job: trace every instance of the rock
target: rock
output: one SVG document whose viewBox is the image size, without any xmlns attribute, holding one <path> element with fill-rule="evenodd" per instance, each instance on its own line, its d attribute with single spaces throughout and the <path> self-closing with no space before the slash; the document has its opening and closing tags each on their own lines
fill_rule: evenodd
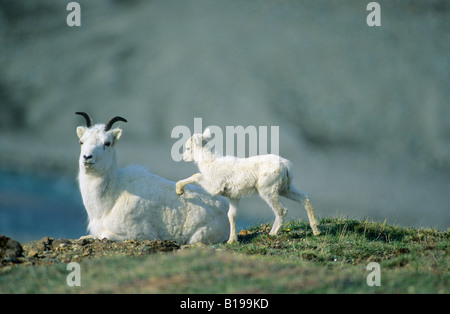
<svg viewBox="0 0 450 314">
<path fill-rule="evenodd" d="M 44 237 L 38 241 L 38 245 L 40 246 L 41 250 L 45 250 L 43 251 L 50 250 L 52 248 L 52 244 L 54 240 L 55 239 L 50 237 L 46 236 L 48 237 Z"/>
<path fill-rule="evenodd" d="M 13 260 L 18 258 L 19 257 L 23 256 L 23 249 L 21 244 L 17 241 L 11 238 L 1 235 L 0 238 L 0 259 L 8 259 Z"/>
<path fill-rule="evenodd" d="M 54 238 L 48 237 L 43 237 L 43 238 L 37 241 L 32 241 L 24 245 L 24 249 L 27 257 L 35 257 L 43 254 L 43 252 L 51 250 L 53 248 L 52 243 L 53 245 Z"/>
<path fill-rule="evenodd" d="M 52 244 L 53 247 L 56 248 L 63 248 L 72 243 L 70 240 L 66 239 L 59 238 L 55 240 L 54 240 Z"/>
</svg>

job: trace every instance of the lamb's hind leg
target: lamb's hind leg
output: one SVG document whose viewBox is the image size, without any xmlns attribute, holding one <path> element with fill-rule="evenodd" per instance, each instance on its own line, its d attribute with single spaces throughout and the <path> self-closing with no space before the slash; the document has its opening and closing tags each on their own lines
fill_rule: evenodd
<svg viewBox="0 0 450 314">
<path fill-rule="evenodd" d="M 283 193 L 282 195 L 290 199 L 298 202 L 302 204 L 307 212 L 311 228 L 312 228 L 313 232 L 314 235 L 318 235 L 321 233 L 320 232 L 317 227 L 319 225 L 315 217 L 314 211 L 309 198 L 308 194 L 301 191 L 297 189 L 292 185 L 291 184 L 287 192 Z"/>
<path fill-rule="evenodd" d="M 276 217 L 270 232 L 271 233 L 268 234 L 273 235 L 277 234 L 282 225 L 284 221 L 284 217 L 285 217 L 287 213 L 287 209 L 282 205 L 278 198 L 278 194 L 275 193 L 271 194 L 262 194 L 260 193 L 261 198 L 263 198 L 266 203 L 271 207 Z"/>
<path fill-rule="evenodd" d="M 228 243 L 236 242 L 237 241 L 236 228 L 236 224 L 235 222 L 237 209 L 239 201 L 239 199 L 229 199 L 229 206 L 228 215 L 230 227 L 230 233 Z"/>
</svg>

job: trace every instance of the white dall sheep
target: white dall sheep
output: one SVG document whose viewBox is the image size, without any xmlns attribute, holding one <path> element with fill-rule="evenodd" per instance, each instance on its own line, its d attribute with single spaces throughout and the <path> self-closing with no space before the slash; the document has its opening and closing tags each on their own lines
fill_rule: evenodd
<svg viewBox="0 0 450 314">
<path fill-rule="evenodd" d="M 287 210 L 279 201 L 280 195 L 303 204 L 307 212 L 311 227 L 314 235 L 320 234 L 312 206 L 308 194 L 296 189 L 292 183 L 293 175 L 292 165 L 290 161 L 279 156 L 271 154 L 267 155 L 254 156 L 247 158 L 239 158 L 231 156 L 219 156 L 215 154 L 207 143 L 207 139 L 212 135 L 208 127 L 203 134 L 195 134 L 186 142 L 183 157 L 184 161 L 196 163 L 200 172 L 186 179 L 178 181 L 176 185 L 176 193 L 182 196 L 185 185 L 192 183 L 196 183 L 200 185 L 213 195 L 220 195 L 228 197 L 230 204 L 228 214 L 230 229 L 229 243 L 237 240 L 235 225 L 235 218 L 239 200 L 244 196 L 258 193 L 263 200 L 271 207 L 275 214 L 276 218 L 270 233 L 272 235 L 276 234 L 282 225 Z"/>
<path fill-rule="evenodd" d="M 120 170 L 117 165 L 115 147 L 122 134 L 122 130 L 118 128 L 110 129 L 116 121 L 127 121 L 122 117 L 114 117 L 105 124 L 93 124 L 92 120 L 88 114 L 81 112 L 76 112 L 86 119 L 87 127 L 78 126 L 76 132 L 80 140 L 81 150 L 79 161 L 79 185 L 84 205 L 87 211 L 89 221 L 88 228 L 91 236 L 95 238 L 105 238 L 116 240 L 135 239 L 139 240 L 148 239 L 173 240 L 180 244 L 201 242 L 206 243 L 216 243 L 225 241 L 228 237 L 229 231 L 227 214 L 228 204 L 224 198 L 218 197 L 212 197 L 200 188 L 190 189 L 186 197 L 180 198 L 175 192 L 175 183 L 150 173 L 145 168 L 138 166 L 129 166 Z"/>
</svg>

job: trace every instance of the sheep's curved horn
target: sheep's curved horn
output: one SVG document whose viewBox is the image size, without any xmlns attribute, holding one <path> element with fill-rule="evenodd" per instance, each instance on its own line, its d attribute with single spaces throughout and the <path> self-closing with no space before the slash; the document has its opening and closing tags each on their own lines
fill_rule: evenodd
<svg viewBox="0 0 450 314">
<path fill-rule="evenodd" d="M 88 128 L 92 126 L 93 125 L 93 121 L 91 117 L 87 113 L 83 112 L 76 112 L 75 114 L 83 116 L 86 120 L 86 123 Z"/>
<path fill-rule="evenodd" d="M 118 121 L 128 122 L 127 121 L 126 119 L 119 116 L 118 116 L 111 118 L 105 125 L 105 131 L 109 131 L 114 123 Z"/>
</svg>

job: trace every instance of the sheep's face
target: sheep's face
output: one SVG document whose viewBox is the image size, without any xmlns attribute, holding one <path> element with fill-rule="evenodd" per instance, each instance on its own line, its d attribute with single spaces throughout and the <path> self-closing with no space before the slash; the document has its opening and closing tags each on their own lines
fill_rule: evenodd
<svg viewBox="0 0 450 314">
<path fill-rule="evenodd" d="M 114 148 L 115 143 L 119 140 L 122 130 L 117 128 L 112 130 L 106 131 L 104 129 L 104 125 L 96 125 L 89 128 L 80 125 L 77 129 L 77 134 L 80 139 L 81 149 L 79 161 L 80 170 L 86 173 L 101 174 L 109 170 L 116 162 Z"/>
</svg>

